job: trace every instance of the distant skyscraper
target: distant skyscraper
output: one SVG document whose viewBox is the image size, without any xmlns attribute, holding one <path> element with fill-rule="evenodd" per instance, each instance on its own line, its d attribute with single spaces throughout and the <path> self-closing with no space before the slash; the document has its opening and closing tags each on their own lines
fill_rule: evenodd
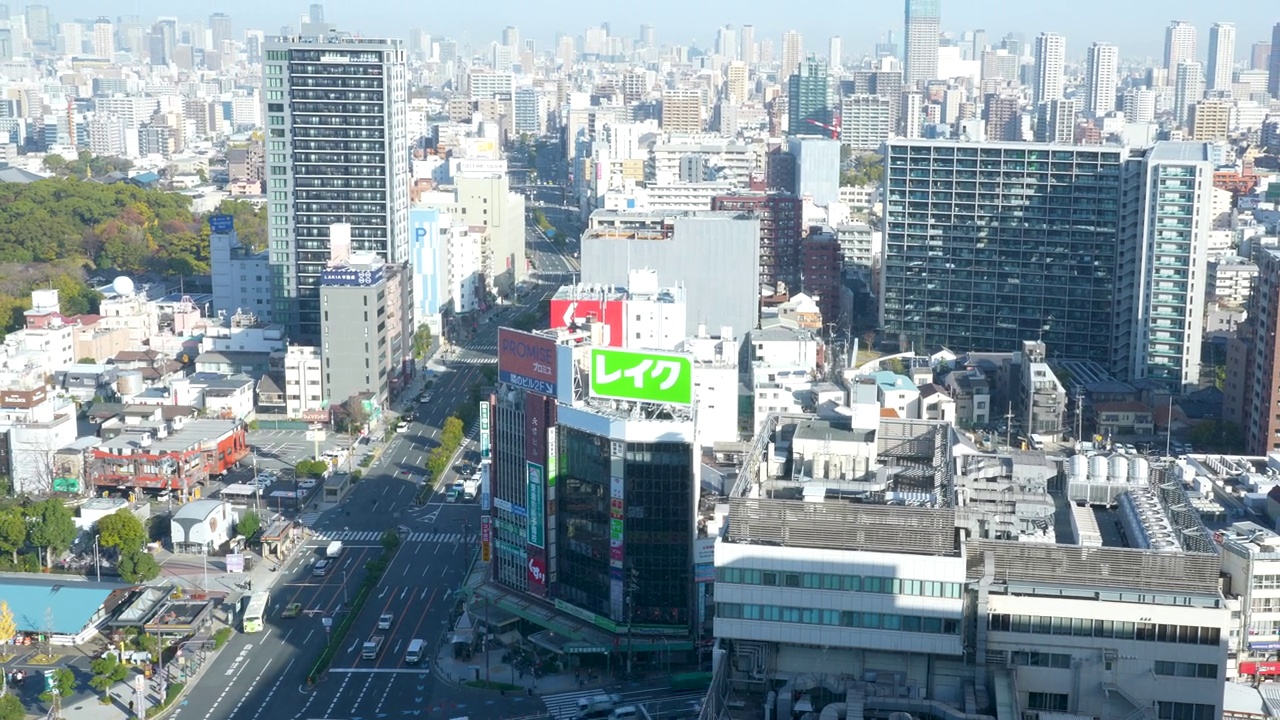
<svg viewBox="0 0 1280 720">
<path fill-rule="evenodd" d="M 1180 125 L 1186 125 L 1192 105 L 1204 98 L 1205 85 L 1203 67 L 1199 62 L 1192 60 L 1184 60 L 1177 65 L 1174 83 L 1174 112 L 1175 118 Z"/>
<path fill-rule="evenodd" d="M 94 22 L 92 40 L 92 52 L 96 57 L 113 58 L 115 54 L 114 27 L 111 21 L 106 17 L 100 17 Z"/>
<path fill-rule="evenodd" d="M 738 54 L 737 35 L 731 24 L 718 28 L 716 43 L 716 53 L 727 60 L 730 61 L 738 59 Z"/>
<path fill-rule="evenodd" d="M 1065 37 L 1050 33 L 1041 33 L 1035 40 L 1035 80 L 1033 90 L 1033 103 L 1037 105 L 1048 100 L 1062 99 L 1064 90 Z"/>
<path fill-rule="evenodd" d="M 842 59 L 842 41 L 839 35 L 831 37 L 829 41 L 828 61 L 830 69 L 837 70 L 843 68 Z"/>
<path fill-rule="evenodd" d="M 1173 21 L 1166 31 L 1164 58 L 1164 68 L 1169 71 L 1170 78 L 1174 77 L 1179 63 L 1185 60 L 1196 61 L 1196 31 L 1194 26 L 1184 21 Z"/>
<path fill-rule="evenodd" d="M 1086 81 L 1084 91 L 1084 114 L 1094 118 L 1098 118 L 1115 109 L 1118 78 L 1118 47 L 1105 43 L 1094 43 L 1088 50 L 1086 61 Z"/>
<path fill-rule="evenodd" d="M 813 123 L 831 124 L 831 96 L 826 65 L 812 56 L 800 64 L 795 74 L 791 75 L 788 81 L 788 95 L 789 135 L 830 135 L 829 131 Z"/>
<path fill-rule="evenodd" d="M 1268 92 L 1273 99 L 1280 98 L 1280 22 L 1274 26 L 1273 31 L 1268 69 Z"/>
<path fill-rule="evenodd" d="M 1231 86 L 1235 54 L 1236 29 L 1232 23 L 1216 23 L 1210 28 L 1208 62 L 1206 80 L 1206 90 L 1230 90 Z"/>
<path fill-rule="evenodd" d="M 264 70 L 266 88 L 279 87 L 279 92 L 264 91 L 265 125 L 271 133 L 264 186 L 294 201 L 268 205 L 268 225 L 273 228 L 271 253 L 273 318 L 287 327 L 291 339 L 301 343 L 318 342 L 321 334 L 320 276 L 331 258 L 330 227 L 340 223 L 351 223 L 350 250 L 375 252 L 392 266 L 407 261 L 409 253 L 409 151 L 406 132 L 407 110 L 406 49 L 399 40 L 379 40 L 332 33 L 324 37 L 272 37 L 266 42 Z M 336 123 L 362 130 L 337 136 L 328 129 Z M 325 151 L 316 153 L 313 138 L 324 135 Z M 375 135 L 385 140 L 375 147 L 366 139 Z M 345 162 L 334 164 L 331 154 L 340 153 Z"/>
<path fill-rule="evenodd" d="M 520 36 L 518 28 L 514 26 L 506 26 L 502 33 L 502 45 L 509 47 L 518 49 Z"/>
<path fill-rule="evenodd" d="M 803 39 L 800 33 L 790 29 L 784 34 L 781 55 L 781 66 L 779 72 L 779 77 L 789 77 L 796 73 L 803 57 Z"/>
<path fill-rule="evenodd" d="M 740 48 L 740 59 L 744 61 L 748 66 L 754 66 L 758 60 L 755 45 L 755 29 L 753 25 L 743 25 L 740 30 L 740 36 L 739 40 Z"/>
<path fill-rule="evenodd" d="M 985 29 L 978 29 L 974 31 L 972 43 L 971 60 L 981 60 L 983 54 L 987 48 L 987 35 Z"/>
<path fill-rule="evenodd" d="M 35 48 L 41 50 L 53 49 L 53 29 L 52 20 L 48 6 L 44 5 L 27 5 L 25 14 L 26 20 L 27 35 Z"/>
<path fill-rule="evenodd" d="M 223 42 L 234 40 L 234 35 L 232 27 L 232 20 L 230 16 L 224 13 L 215 13 L 209 16 L 209 25 L 211 33 L 212 46 L 209 49 L 216 53 L 221 53 L 223 50 Z"/>
<path fill-rule="evenodd" d="M 1250 69 L 1266 71 L 1268 67 L 1272 46 L 1270 42 L 1266 41 L 1260 41 L 1253 44 L 1251 48 L 1250 63 Z"/>
<path fill-rule="evenodd" d="M 640 34 L 639 41 L 641 46 L 648 48 L 656 47 L 656 33 L 653 25 L 644 24 L 640 26 Z"/>
<path fill-rule="evenodd" d="M 908 87 L 914 87 L 926 81 L 936 78 L 938 67 L 938 56 L 940 25 L 940 0 L 905 0 L 905 20 L 904 81 Z"/>
<path fill-rule="evenodd" d="M 323 4 L 317 3 L 312 3 L 309 7 L 308 19 L 311 24 L 320 24 L 325 22 L 324 15 L 324 9 Z"/>
</svg>

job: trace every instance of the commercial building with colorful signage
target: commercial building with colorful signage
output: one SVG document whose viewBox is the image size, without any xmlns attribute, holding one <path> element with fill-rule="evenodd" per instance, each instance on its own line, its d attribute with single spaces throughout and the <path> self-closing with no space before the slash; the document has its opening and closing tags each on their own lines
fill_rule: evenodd
<svg viewBox="0 0 1280 720">
<path fill-rule="evenodd" d="M 592 346 L 590 334 L 580 329 L 567 328 L 538 334 L 502 329 L 499 344 L 499 386 L 487 411 L 493 499 L 489 515 L 493 584 L 485 589 L 499 606 L 519 614 L 532 598 L 546 610 L 528 618 L 596 652 L 691 650 L 698 617 L 696 597 L 705 587 L 695 583 L 696 504 L 699 484 L 688 357 L 668 352 L 644 352 Z M 597 376 L 592 354 L 603 351 L 601 375 Z M 633 390 L 639 374 L 642 390 Z"/>
</svg>

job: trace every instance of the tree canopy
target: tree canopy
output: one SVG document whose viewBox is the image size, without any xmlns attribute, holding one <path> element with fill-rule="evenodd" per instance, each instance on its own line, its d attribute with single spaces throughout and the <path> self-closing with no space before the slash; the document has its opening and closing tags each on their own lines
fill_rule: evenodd
<svg viewBox="0 0 1280 720">
<path fill-rule="evenodd" d="M 53 552 L 62 552 L 69 548 L 77 535 L 77 531 L 71 511 L 58 499 L 51 498 L 31 505 L 26 514 L 29 524 L 29 541 L 33 546 L 47 550 L 46 563 L 51 565 Z"/>
<path fill-rule="evenodd" d="M 150 581 L 160 575 L 160 567 L 152 555 L 138 550 L 132 550 L 122 554 L 117 565 L 118 571 L 122 579 L 130 583 L 138 583 Z"/>
<path fill-rule="evenodd" d="M 97 524 L 100 537 L 99 541 L 101 546 L 115 549 L 120 552 L 124 553 L 141 549 L 147 540 L 147 532 L 141 521 L 128 508 L 122 508 L 116 512 L 100 519 Z"/>
<path fill-rule="evenodd" d="M 87 271 L 188 275 L 209 273 L 209 227 L 204 217 L 191 212 L 189 197 L 180 194 L 137 187 L 124 181 L 110 184 L 77 179 L 78 173 L 68 172 L 72 177 L 46 179 L 30 183 L 0 183 L 0 331 L 17 326 L 32 288 L 56 286 L 66 315 L 97 311 L 97 294 L 83 284 Z M 237 230 L 246 246 L 265 247 L 265 212 L 241 201 L 225 200 L 217 211 L 235 217 Z M 102 159 L 92 158 L 65 164 L 74 168 L 76 163 L 103 163 Z"/>
</svg>

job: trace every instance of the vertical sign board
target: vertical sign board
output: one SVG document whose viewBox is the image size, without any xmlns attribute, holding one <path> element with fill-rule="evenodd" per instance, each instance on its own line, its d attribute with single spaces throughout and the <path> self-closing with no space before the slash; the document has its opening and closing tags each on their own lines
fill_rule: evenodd
<svg viewBox="0 0 1280 720">
<path fill-rule="evenodd" d="M 694 569 L 695 583 L 706 583 L 714 581 L 714 558 L 715 538 L 699 538 L 694 541 Z"/>
<path fill-rule="evenodd" d="M 481 517 L 480 537 L 481 543 L 481 562 L 490 562 L 491 556 L 492 533 L 491 526 L 491 516 L 485 515 Z"/>
<path fill-rule="evenodd" d="M 624 478 L 615 476 L 610 478 L 610 584 L 611 616 L 618 621 L 624 618 L 624 482 Z"/>
<path fill-rule="evenodd" d="M 530 547 L 540 550 L 545 549 L 545 501 L 544 466 L 528 461 L 527 466 L 528 479 L 527 492 L 527 508 L 528 512 L 527 527 L 527 542 Z M 534 550 L 530 549 L 530 555 L 535 554 Z"/>
<path fill-rule="evenodd" d="M 546 461 L 545 465 L 546 483 L 545 501 L 546 505 L 546 522 L 545 526 L 547 566 L 549 581 L 554 584 L 557 580 L 556 543 L 557 523 L 556 519 L 557 509 L 558 450 L 557 439 L 557 427 L 555 422 L 548 423 L 546 443 Z"/>
<path fill-rule="evenodd" d="M 481 511 L 487 513 L 491 511 L 492 502 L 491 487 L 491 478 L 492 466 L 490 461 L 482 461 L 481 468 L 481 480 L 480 497 Z"/>
<path fill-rule="evenodd" d="M 479 407 L 479 432 L 481 459 L 490 458 L 490 407 L 487 399 L 480 402 Z"/>
</svg>

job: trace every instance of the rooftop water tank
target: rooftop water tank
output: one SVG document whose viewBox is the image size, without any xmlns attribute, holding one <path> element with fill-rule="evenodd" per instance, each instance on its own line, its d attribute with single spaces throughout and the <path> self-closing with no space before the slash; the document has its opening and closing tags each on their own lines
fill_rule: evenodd
<svg viewBox="0 0 1280 720">
<path fill-rule="evenodd" d="M 1090 460 L 1090 480 L 1093 482 L 1106 482 L 1108 474 L 1107 457 L 1100 455 L 1095 455 Z"/>
<path fill-rule="evenodd" d="M 1149 462 L 1146 458 L 1140 457 L 1136 457 L 1130 460 L 1130 482 L 1133 484 L 1147 484 L 1149 480 Z"/>
<path fill-rule="evenodd" d="M 1121 483 L 1127 482 L 1129 475 L 1129 465 L 1128 460 L 1123 456 L 1119 455 L 1115 455 L 1110 458 L 1110 482 Z"/>
<path fill-rule="evenodd" d="M 121 372 L 117 380 L 117 391 L 122 396 L 132 396 L 141 393 L 145 390 L 145 384 L 142 374 L 136 371 Z"/>
<path fill-rule="evenodd" d="M 1075 455 L 1069 460 L 1071 482 L 1088 482 L 1088 458 L 1083 455 Z"/>
</svg>

